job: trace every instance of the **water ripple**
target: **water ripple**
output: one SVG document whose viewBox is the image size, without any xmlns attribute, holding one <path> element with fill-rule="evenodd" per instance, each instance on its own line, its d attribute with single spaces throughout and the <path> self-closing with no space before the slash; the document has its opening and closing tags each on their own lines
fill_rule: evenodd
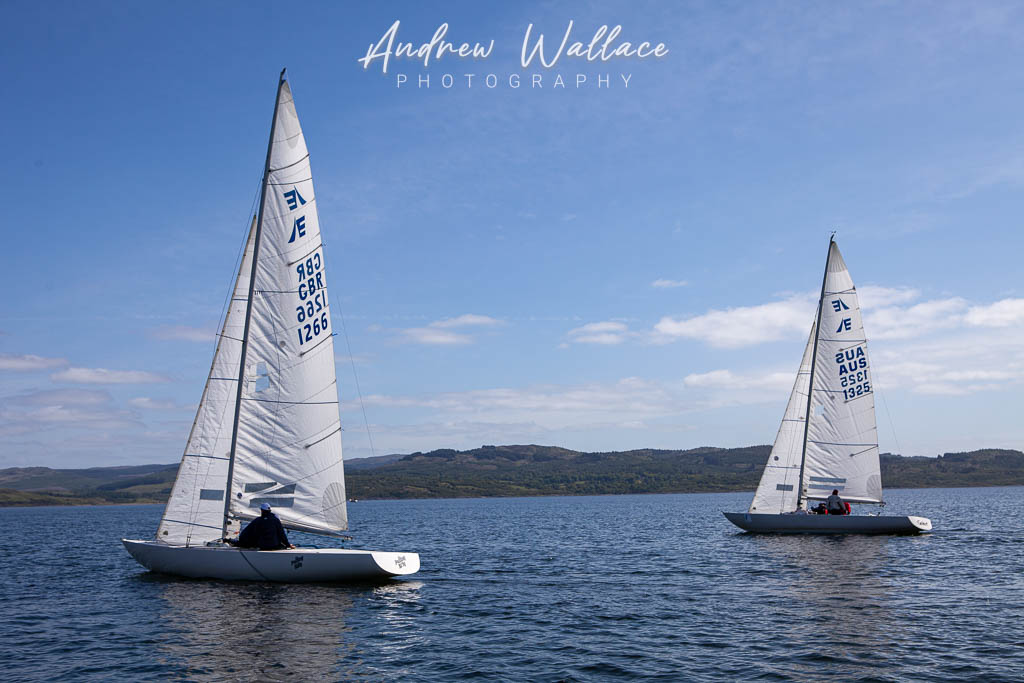
<svg viewBox="0 0 1024 683">
<path fill-rule="evenodd" d="M 10 535 L 0 562 L 5 581 L 0 586 L 0 659 L 6 678 L 52 680 L 363 680 L 488 681 L 695 680 L 805 681 L 829 678 L 863 683 L 915 680 L 1014 680 L 1024 668 L 1024 639 L 1015 626 L 1024 610 L 1024 541 L 1019 520 L 1024 488 L 888 491 L 891 511 L 931 516 L 938 531 L 925 537 L 773 537 L 739 534 L 719 513 L 746 507 L 748 494 L 379 502 L 360 502 L 349 509 L 358 546 L 419 551 L 424 569 L 411 579 L 364 585 L 281 585 L 180 580 L 146 573 L 119 546 L 120 536 L 148 537 L 161 514 L 158 506 L 2 509 L 0 519 Z"/>
</svg>

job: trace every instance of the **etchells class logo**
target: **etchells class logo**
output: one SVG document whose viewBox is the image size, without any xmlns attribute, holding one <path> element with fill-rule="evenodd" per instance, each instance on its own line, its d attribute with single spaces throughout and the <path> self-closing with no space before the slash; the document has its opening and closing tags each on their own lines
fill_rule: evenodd
<svg viewBox="0 0 1024 683">
<path fill-rule="evenodd" d="M 518 69 L 488 69 L 482 64 L 495 54 L 495 40 L 456 43 L 447 39 L 449 23 L 442 23 L 428 42 L 399 41 L 400 20 L 396 20 L 375 43 L 370 43 L 365 55 L 357 59 L 365 71 L 379 67 L 382 74 L 392 79 L 396 88 L 404 90 L 497 88 L 524 89 L 595 89 L 629 88 L 633 79 L 633 71 L 611 70 L 613 64 L 635 64 L 642 60 L 657 61 L 670 53 L 665 43 L 646 40 L 636 42 L 624 40 L 622 25 L 597 27 L 586 42 L 578 40 L 574 21 L 570 19 L 564 31 L 549 38 L 531 23 L 526 27 L 521 45 Z M 417 61 L 423 68 L 413 72 L 405 70 Z M 457 60 L 471 60 L 472 67 L 460 66 Z M 427 70 L 443 63 L 441 69 Z"/>
</svg>

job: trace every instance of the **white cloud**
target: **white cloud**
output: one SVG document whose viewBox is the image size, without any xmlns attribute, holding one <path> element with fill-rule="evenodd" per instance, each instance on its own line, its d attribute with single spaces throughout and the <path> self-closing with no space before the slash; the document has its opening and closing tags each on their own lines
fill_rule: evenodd
<svg viewBox="0 0 1024 683">
<path fill-rule="evenodd" d="M 472 343 L 473 339 L 471 336 L 433 327 L 422 327 L 418 328 L 409 328 L 401 330 L 399 332 L 403 340 L 414 343 L 433 345 L 456 345 Z"/>
<path fill-rule="evenodd" d="M 57 381 L 86 384 L 141 384 L 167 382 L 167 378 L 157 374 L 143 371 L 134 371 L 112 370 L 101 368 L 86 368 L 72 367 L 65 370 L 52 374 L 51 379 Z"/>
<path fill-rule="evenodd" d="M 965 315 L 965 321 L 968 325 L 990 327 L 1007 327 L 1024 323 L 1024 299 L 1007 298 L 986 306 L 972 306 Z"/>
<path fill-rule="evenodd" d="M 161 411 L 174 410 L 178 408 L 177 404 L 171 400 L 154 399 L 149 397 L 136 397 L 128 400 L 129 405 L 138 408 L 148 410 L 157 410 Z"/>
<path fill-rule="evenodd" d="M 0 370 L 23 371 L 33 371 L 37 370 L 50 369 L 67 365 L 68 361 L 63 358 L 48 358 L 30 354 L 14 354 L 0 353 Z"/>
<path fill-rule="evenodd" d="M 795 379 L 795 368 L 791 371 L 737 372 L 726 369 L 713 370 L 708 372 L 691 374 L 684 377 L 682 385 L 691 392 L 689 398 L 694 404 L 703 408 L 719 408 L 729 406 L 761 404 L 772 404 L 783 405 Z"/>
<path fill-rule="evenodd" d="M 505 325 L 504 321 L 487 316 L 474 314 L 465 314 L 452 318 L 446 318 L 430 323 L 426 326 L 397 330 L 401 340 L 408 342 L 431 345 L 463 345 L 472 343 L 476 340 L 472 335 L 462 332 L 456 332 L 452 329 L 471 327 L 495 327 Z"/>
<path fill-rule="evenodd" d="M 209 342 L 215 339 L 215 334 L 212 330 L 179 325 L 177 326 L 164 326 L 150 331 L 150 335 L 155 338 L 163 340 L 177 340 L 195 342 Z"/>
<path fill-rule="evenodd" d="M 69 405 L 84 406 L 105 404 L 111 402 L 111 397 L 108 392 L 101 390 L 68 388 L 30 392 L 32 393 L 18 395 L 10 399 L 22 405 L 68 406 Z"/>
<path fill-rule="evenodd" d="M 940 395 L 963 395 L 989 391 L 1003 390 L 1024 383 L 1024 350 L 1013 335 L 1007 335 L 999 329 L 969 328 L 954 331 L 935 339 L 891 342 L 883 341 L 875 345 L 871 358 L 876 385 L 885 390 L 897 389 L 919 394 Z"/>
<path fill-rule="evenodd" d="M 33 392 L 0 398 L 0 434 L 7 436 L 30 434 L 44 436 L 55 434 L 54 430 L 70 430 L 74 433 L 81 433 L 77 430 L 123 430 L 142 426 L 130 414 L 114 407 L 109 394 L 105 391 L 74 389 L 60 389 Z M 66 432 L 60 432 L 66 437 Z"/>
<path fill-rule="evenodd" d="M 710 311 L 702 315 L 681 319 L 664 316 L 654 327 L 653 342 L 666 343 L 682 339 L 696 339 L 720 348 L 739 348 L 789 338 L 796 339 L 809 333 L 816 304 L 811 295 L 795 295 L 785 300 L 752 306 Z"/>
<path fill-rule="evenodd" d="M 684 280 L 658 279 L 651 283 L 651 286 L 655 288 L 674 288 L 687 286 L 688 282 Z"/>
<path fill-rule="evenodd" d="M 526 388 L 503 388 L 445 393 L 427 396 L 398 396 L 372 395 L 364 397 L 364 404 L 385 407 L 417 407 L 463 416 L 471 414 L 475 419 L 498 423 L 513 422 L 529 422 L 561 428 L 575 424 L 590 424 L 595 422 L 630 421 L 675 414 L 682 409 L 679 399 L 663 384 L 632 377 L 610 384 L 591 384 L 570 386 L 554 385 L 537 385 Z M 346 409 L 358 409 L 358 404 L 346 403 Z"/>
<path fill-rule="evenodd" d="M 871 310 L 863 306 L 864 316 L 864 326 L 869 339 L 906 339 L 932 333 L 938 330 L 958 327 L 962 323 L 963 317 L 968 305 L 967 301 L 958 297 L 923 302 L 909 307 L 890 306 Z"/>
<path fill-rule="evenodd" d="M 858 300 L 863 311 L 913 301 L 920 297 L 920 292 L 915 289 L 904 287 L 893 288 L 871 285 L 857 287 Z"/>
<path fill-rule="evenodd" d="M 922 294 L 916 289 L 904 287 L 892 288 L 868 285 L 858 289 L 865 330 L 870 340 L 912 339 L 942 331 L 954 332 L 975 327 L 1002 328 L 1024 324 L 1024 299 L 1008 298 L 988 305 L 973 305 L 962 297 L 951 297 L 914 303 Z M 791 296 L 785 300 L 752 306 L 710 311 L 704 314 L 687 318 L 663 317 L 654 327 L 650 340 L 656 343 L 667 343 L 683 339 L 695 339 L 719 348 L 740 348 L 788 338 L 798 339 L 808 333 L 814 315 L 815 297 L 810 293 Z"/>
<path fill-rule="evenodd" d="M 631 335 L 626 324 L 616 321 L 604 321 L 606 322 L 591 323 L 572 329 L 567 334 L 571 343 L 585 343 L 605 345 L 616 345 L 622 343 L 627 337 Z"/>
<path fill-rule="evenodd" d="M 474 326 L 495 326 L 504 325 L 503 321 L 488 316 L 472 314 L 465 314 L 452 318 L 447 318 L 430 323 L 428 327 L 441 328 L 448 328 Z"/>
<path fill-rule="evenodd" d="M 793 373 L 775 372 L 756 374 L 736 374 L 729 370 L 716 370 L 705 373 L 691 374 L 686 376 L 683 381 L 687 387 L 714 389 L 732 389 L 744 391 L 767 389 L 776 390 L 784 390 L 792 387 L 795 377 Z"/>
</svg>

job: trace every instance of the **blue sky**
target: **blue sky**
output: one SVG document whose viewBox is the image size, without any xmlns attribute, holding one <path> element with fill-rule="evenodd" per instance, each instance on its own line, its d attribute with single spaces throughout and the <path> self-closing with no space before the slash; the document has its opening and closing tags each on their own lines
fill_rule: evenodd
<svg viewBox="0 0 1024 683">
<path fill-rule="evenodd" d="M 881 448 L 915 456 L 982 447 L 1024 447 L 1024 428 L 1018 418 L 1024 384 L 1024 288 L 1019 284 L 1024 146 L 1024 9 L 1013 3 L 448 3 L 292 3 L 18 3 L 7 3 L 0 35 L 6 162 L 0 168 L 5 205 L 0 275 L 0 466 L 83 466 L 177 461 L 209 366 L 217 326 L 262 170 L 277 73 L 286 65 L 312 157 L 336 320 L 343 312 L 354 361 L 340 336 L 336 345 L 347 458 L 371 455 L 353 374 L 355 366 L 376 454 L 509 443 L 539 443 L 585 450 L 746 445 L 773 441 L 809 329 L 829 235 L 833 228 L 861 295 L 876 381 Z M 666 57 L 593 63 L 563 58 L 551 70 L 518 63 L 526 26 L 559 39 L 570 19 L 583 43 L 603 24 L 623 26 L 620 40 L 666 43 Z M 392 61 L 386 74 L 357 62 L 397 19 L 399 41 L 426 42 L 445 21 L 450 41 L 496 43 L 486 60 Z M 545 87 L 528 87 L 535 72 Z M 560 73 L 569 87 L 551 87 Z"/>
</svg>

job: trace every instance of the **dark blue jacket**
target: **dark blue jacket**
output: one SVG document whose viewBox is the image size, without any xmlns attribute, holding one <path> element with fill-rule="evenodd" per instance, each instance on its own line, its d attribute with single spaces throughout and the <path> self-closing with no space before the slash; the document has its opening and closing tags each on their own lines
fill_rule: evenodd
<svg viewBox="0 0 1024 683">
<path fill-rule="evenodd" d="M 244 548 L 257 548 L 261 550 L 275 550 L 287 548 L 290 544 L 280 520 L 270 511 L 261 511 L 261 517 L 252 520 L 241 533 L 236 546 Z"/>
</svg>

